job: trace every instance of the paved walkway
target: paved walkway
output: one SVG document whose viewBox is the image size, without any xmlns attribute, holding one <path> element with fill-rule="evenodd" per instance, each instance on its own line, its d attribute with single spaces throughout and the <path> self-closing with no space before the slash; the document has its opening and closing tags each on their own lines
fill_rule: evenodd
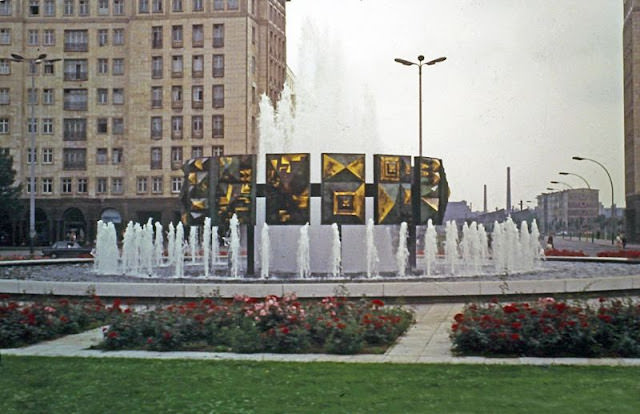
<svg viewBox="0 0 640 414">
<path fill-rule="evenodd" d="M 552 365 L 597 365 L 620 366 L 640 366 L 640 359 L 629 359 L 547 358 L 507 358 L 453 357 L 450 348 L 449 331 L 454 315 L 462 309 L 463 304 L 430 304 L 411 306 L 415 309 L 417 323 L 391 348 L 384 355 L 356 355 L 350 356 L 319 354 L 246 354 L 203 352 L 161 352 L 139 351 L 104 351 L 87 349 L 93 345 L 98 344 L 102 338 L 101 328 L 22 348 L 0 350 L 3 355 L 71 357 L 106 357 L 129 358 L 175 359 L 228 360 L 307 362 L 383 363 L 450 363 L 495 364 Z"/>
</svg>

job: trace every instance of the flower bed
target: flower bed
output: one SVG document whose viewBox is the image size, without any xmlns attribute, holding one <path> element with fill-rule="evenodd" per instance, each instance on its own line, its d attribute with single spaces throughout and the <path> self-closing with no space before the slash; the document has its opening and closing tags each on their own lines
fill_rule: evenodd
<svg viewBox="0 0 640 414">
<path fill-rule="evenodd" d="M 640 251 L 638 250 L 619 250 L 615 251 L 606 251 L 600 252 L 598 253 L 598 257 L 618 257 L 634 259 L 640 259 Z"/>
<path fill-rule="evenodd" d="M 556 301 L 552 298 L 545 298 L 533 303 L 524 302 L 501 305 L 496 301 L 486 304 L 467 304 L 462 313 L 455 315 L 450 334 L 455 354 L 467 355 L 532 356 L 539 357 L 640 357 L 640 304 L 630 300 L 624 301 L 601 298 L 597 306 L 590 306 L 585 304 Z"/>
<path fill-rule="evenodd" d="M 582 251 L 576 251 L 564 249 L 546 249 L 544 252 L 545 256 L 554 256 L 577 257 L 586 257 L 586 254 Z"/>
<path fill-rule="evenodd" d="M 22 303 L 11 299 L 10 295 L 0 295 L 0 348 L 17 347 L 55 338 L 63 335 L 77 333 L 90 328 L 100 326 L 114 314 L 120 313 L 120 309 L 117 303 L 112 306 L 108 306 L 102 303 L 98 297 L 94 297 L 90 300 L 74 301 L 66 299 L 60 299 L 56 301 L 50 301 L 30 303 Z"/>
<path fill-rule="evenodd" d="M 388 307 L 380 300 L 349 301 L 344 298 L 327 297 L 321 301 L 300 303 L 293 294 L 282 297 L 270 296 L 260 300 L 244 296 L 225 301 L 211 299 L 157 308 L 149 312 L 124 314 L 104 331 L 104 340 L 99 347 L 110 350 L 120 349 L 175 350 L 201 350 L 230 351 L 243 353 L 266 352 L 286 353 L 323 352 L 341 354 L 352 354 L 365 351 L 376 352 L 376 348 L 385 348 L 394 342 L 413 322 L 413 315 L 411 311 L 396 307 Z"/>
</svg>

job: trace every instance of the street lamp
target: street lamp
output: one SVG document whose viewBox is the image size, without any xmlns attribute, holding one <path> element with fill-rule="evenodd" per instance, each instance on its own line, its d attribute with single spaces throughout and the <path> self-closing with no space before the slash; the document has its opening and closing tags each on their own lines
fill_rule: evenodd
<svg viewBox="0 0 640 414">
<path fill-rule="evenodd" d="M 34 255 L 34 240 L 36 236 L 35 223 L 35 156 L 36 146 L 35 127 L 29 124 L 29 119 L 27 122 L 27 129 L 30 129 L 30 150 L 29 181 L 30 185 L 29 200 L 29 244 L 30 254 Z M 21 63 L 28 62 L 31 76 L 31 91 L 35 94 L 35 65 L 40 64 L 44 62 L 49 63 L 53 63 L 61 59 L 47 59 L 47 54 L 39 54 L 36 58 L 30 59 L 26 59 L 19 54 L 11 53 L 9 59 L 14 62 Z M 31 122 L 35 122 L 35 100 L 28 97 L 30 108 L 30 118 Z"/>
<path fill-rule="evenodd" d="M 418 63 L 413 62 L 403 59 L 399 58 L 395 58 L 394 61 L 407 66 L 411 66 L 413 65 L 418 66 L 419 70 L 419 154 L 420 160 L 422 157 L 422 95 L 422 65 L 428 65 L 430 66 L 443 61 L 446 60 L 446 57 L 440 57 L 423 63 L 424 57 L 422 54 L 417 57 Z"/>
<path fill-rule="evenodd" d="M 588 189 L 591 189 L 589 182 L 583 177 L 580 175 L 574 173 L 566 172 L 560 172 L 557 174 L 567 176 L 567 175 L 571 175 L 576 176 L 583 180 L 586 185 Z"/>
<path fill-rule="evenodd" d="M 604 170 L 607 175 L 610 182 L 611 190 L 611 217 L 612 225 L 611 223 L 612 229 L 611 227 L 612 233 L 612 244 L 614 244 L 615 236 L 615 221 L 614 217 L 615 213 L 614 194 L 614 189 L 612 179 L 610 174 L 606 167 L 601 163 L 593 159 L 577 156 L 573 156 L 572 159 L 580 161 L 585 160 L 593 162 L 597 164 Z"/>
<path fill-rule="evenodd" d="M 567 183 L 565 182 L 552 180 L 552 181 L 549 182 L 552 184 L 560 184 L 564 185 L 570 189 L 573 189 L 573 187 Z"/>
</svg>

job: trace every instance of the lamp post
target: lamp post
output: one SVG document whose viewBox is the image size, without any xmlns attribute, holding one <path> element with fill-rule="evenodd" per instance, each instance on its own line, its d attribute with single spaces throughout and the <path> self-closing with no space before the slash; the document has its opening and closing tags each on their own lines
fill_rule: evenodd
<svg viewBox="0 0 640 414">
<path fill-rule="evenodd" d="M 566 182 L 551 180 L 553 181 L 550 181 L 551 184 L 561 184 L 566 186 L 567 188 L 572 189 L 574 188 Z"/>
<path fill-rule="evenodd" d="M 606 167 L 601 163 L 593 159 L 577 156 L 573 156 L 572 159 L 574 160 L 581 161 L 585 160 L 593 162 L 597 164 L 604 170 L 607 175 L 610 182 L 611 190 L 611 216 L 612 244 L 614 244 L 615 236 L 615 218 L 614 220 L 615 212 L 614 193 L 614 189 L 612 179 L 610 174 Z"/>
<path fill-rule="evenodd" d="M 422 157 L 422 94 L 422 66 L 426 65 L 430 66 L 443 61 L 446 60 L 446 57 L 441 57 L 425 62 L 424 62 L 424 56 L 420 54 L 417 58 L 419 63 L 412 62 L 401 58 L 395 58 L 394 61 L 407 66 L 411 66 L 413 65 L 418 66 L 419 72 L 419 138 L 419 154 L 420 160 Z"/>
<path fill-rule="evenodd" d="M 30 107 L 30 117 L 27 123 L 27 129 L 30 129 L 30 144 L 29 185 L 30 189 L 29 196 L 29 244 L 30 254 L 34 255 L 34 240 L 36 236 L 35 223 L 35 164 L 36 138 L 35 125 L 30 125 L 29 122 L 35 122 L 35 101 L 28 95 L 28 99 Z M 39 54 L 36 58 L 26 59 L 19 54 L 11 53 L 10 61 L 21 63 L 27 62 L 29 65 L 29 70 L 31 77 L 31 93 L 35 93 L 35 72 L 36 65 L 44 62 L 51 63 L 61 60 L 59 59 L 47 59 L 47 54 Z"/>
<path fill-rule="evenodd" d="M 583 180 L 586 185 L 588 189 L 591 189 L 589 182 L 583 177 L 580 175 L 574 173 L 568 172 L 560 172 L 557 174 L 566 176 L 568 175 L 572 175 L 578 177 Z"/>
</svg>

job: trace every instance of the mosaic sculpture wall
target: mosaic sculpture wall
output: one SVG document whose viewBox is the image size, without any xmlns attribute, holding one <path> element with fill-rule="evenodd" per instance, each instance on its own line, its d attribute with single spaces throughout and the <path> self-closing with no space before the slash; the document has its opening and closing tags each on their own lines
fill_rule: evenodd
<svg viewBox="0 0 640 414">
<path fill-rule="evenodd" d="M 270 225 L 282 225 L 286 224 L 303 225 L 310 221 L 310 173 L 309 154 L 303 153 L 299 154 L 266 154 L 266 180 L 264 193 L 266 201 L 266 223 Z"/>
<path fill-rule="evenodd" d="M 321 189 L 322 199 L 321 224 L 365 224 L 365 154 L 340 154 L 322 153 L 322 178 Z"/>
</svg>

